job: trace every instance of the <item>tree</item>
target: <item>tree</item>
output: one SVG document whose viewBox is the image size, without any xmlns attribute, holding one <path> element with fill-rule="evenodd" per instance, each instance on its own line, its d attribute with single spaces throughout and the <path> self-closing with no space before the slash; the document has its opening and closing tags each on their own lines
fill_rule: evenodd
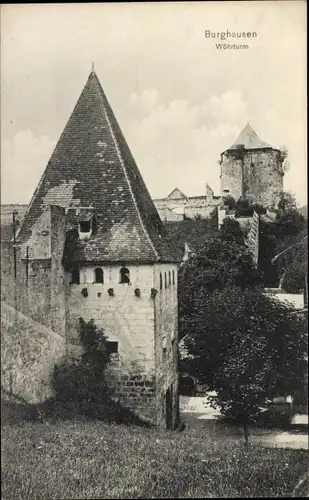
<svg viewBox="0 0 309 500">
<path fill-rule="evenodd" d="M 246 441 L 248 441 L 248 427 L 255 419 L 260 411 L 260 407 L 267 399 L 271 399 L 276 395 L 293 394 L 303 382 L 306 363 L 305 358 L 307 338 L 303 318 L 291 314 L 290 307 L 266 296 L 258 289 L 235 287 L 236 286 L 217 290 L 211 293 L 200 289 L 199 296 L 200 303 L 197 320 L 199 327 L 185 337 L 185 346 L 191 358 L 189 373 L 218 394 L 212 398 L 214 404 L 220 407 L 221 412 L 241 424 L 244 429 Z"/>
<path fill-rule="evenodd" d="M 224 219 L 220 229 L 220 236 L 222 241 L 230 242 L 233 241 L 241 245 L 244 243 L 244 235 L 240 227 L 239 223 L 235 219 L 229 218 L 228 217 Z"/>
<path fill-rule="evenodd" d="M 216 207 L 215 206 L 209 215 L 208 219 L 210 223 L 210 227 L 213 229 L 217 229 L 218 227 L 218 208 Z"/>
<path fill-rule="evenodd" d="M 259 260 L 259 267 L 264 274 L 265 278 L 265 286 L 277 287 L 283 274 L 287 269 L 287 273 L 284 280 L 290 292 L 298 292 L 302 290 L 304 286 L 304 273 L 307 267 L 306 255 L 303 247 L 288 253 L 273 264 L 271 262 L 274 257 L 281 252 L 302 239 L 307 233 L 307 222 L 301 213 L 298 211 L 295 198 L 291 193 L 282 192 L 278 203 L 276 219 L 272 222 L 267 222 L 261 218 L 260 223 Z"/>
<path fill-rule="evenodd" d="M 185 371 L 218 393 L 214 400 L 224 414 L 238 420 L 243 426 L 247 443 L 248 437 L 248 426 L 258 413 L 260 405 L 275 394 L 285 392 L 292 393 L 303 380 L 304 366 L 304 354 L 306 350 L 305 330 L 301 319 L 292 315 L 289 307 L 265 296 L 261 288 L 262 277 L 259 271 L 254 267 L 251 256 L 244 244 L 233 233 L 235 226 L 228 232 L 229 223 L 217 237 L 207 242 L 207 246 L 183 267 L 180 274 L 179 290 L 180 334 L 185 337 L 185 347 L 188 353 Z"/>
<path fill-rule="evenodd" d="M 296 200 L 294 195 L 290 192 L 286 191 L 282 191 L 279 196 L 279 200 L 277 205 L 279 213 L 284 213 L 291 210 L 296 210 L 297 208 Z"/>
<path fill-rule="evenodd" d="M 244 243 L 242 238 L 241 242 L 234 238 L 229 239 L 225 229 L 219 236 L 207 240 L 204 248 L 197 254 L 191 257 L 186 264 L 179 269 L 179 292 L 178 296 L 179 304 L 179 334 L 180 338 L 184 337 L 187 333 L 199 327 L 203 328 L 203 324 L 199 326 L 198 317 L 198 310 L 200 306 L 200 298 L 198 295 L 201 290 L 212 292 L 217 289 L 222 289 L 227 286 L 237 286 L 244 287 L 261 285 L 263 276 L 254 266 L 251 255 Z"/>
<path fill-rule="evenodd" d="M 234 210 L 236 206 L 236 204 L 235 200 L 232 195 L 228 195 L 224 197 L 223 198 L 223 205 L 228 207 L 230 210 Z"/>
</svg>

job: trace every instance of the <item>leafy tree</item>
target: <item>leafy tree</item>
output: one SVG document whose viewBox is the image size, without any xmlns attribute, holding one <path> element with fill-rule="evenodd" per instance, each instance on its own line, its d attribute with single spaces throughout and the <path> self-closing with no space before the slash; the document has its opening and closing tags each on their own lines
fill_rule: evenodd
<svg viewBox="0 0 309 500">
<path fill-rule="evenodd" d="M 243 245 L 244 241 L 244 235 L 240 227 L 239 223 L 235 219 L 229 218 L 228 217 L 224 219 L 220 229 L 220 236 L 222 241 L 224 241 L 228 242 L 233 241 L 241 245 Z"/>
<path fill-rule="evenodd" d="M 239 225 L 227 221 L 224 229 L 220 231 L 219 236 L 207 240 L 204 248 L 197 254 L 191 257 L 186 264 L 179 269 L 179 335 L 181 339 L 188 333 L 204 326 L 198 322 L 198 311 L 201 306 L 199 294 L 203 291 L 211 292 L 218 289 L 222 289 L 227 286 L 238 286 L 244 288 L 250 286 L 261 286 L 263 277 L 260 271 L 256 269 L 253 263 L 251 255 L 244 243 L 242 235 L 240 242 Z M 227 226 L 232 227 L 235 232 L 235 237 L 229 238 Z"/>
<path fill-rule="evenodd" d="M 217 393 L 214 401 L 224 414 L 237 420 L 243 424 L 247 443 L 248 437 L 248 426 L 255 418 L 261 405 L 267 397 L 271 398 L 277 393 L 287 392 L 292 394 L 303 381 L 304 369 L 304 355 L 306 351 L 305 330 L 301 319 L 292 315 L 289 307 L 265 296 L 261 290 L 262 276 L 254 266 L 250 254 L 236 232 L 236 225 L 228 221 L 218 237 L 208 241 L 206 247 L 194 257 L 181 269 L 179 282 L 180 334 L 185 337 L 185 347 L 188 353 L 185 371 Z"/>
<path fill-rule="evenodd" d="M 198 295 L 200 304 L 196 311 L 198 327 L 185 337 L 185 346 L 189 354 L 190 374 L 196 377 L 200 382 L 208 385 L 209 389 L 216 391 L 217 395 L 212 398 L 215 405 L 220 407 L 222 413 L 243 425 L 247 443 L 248 437 L 248 427 L 257 417 L 261 404 L 279 394 L 295 393 L 304 380 L 306 344 L 306 330 L 302 318 L 291 314 L 290 307 L 266 296 L 257 289 L 234 287 L 236 286 L 217 290 L 211 293 L 201 289 Z"/>
<path fill-rule="evenodd" d="M 284 191 L 282 191 L 279 196 L 279 200 L 277 206 L 279 211 L 284 213 L 290 210 L 296 210 L 297 208 L 296 200 L 294 195 L 290 192 Z"/>
<path fill-rule="evenodd" d="M 215 206 L 209 215 L 208 219 L 210 223 L 210 227 L 213 229 L 217 229 L 218 227 L 218 208 L 216 207 Z"/>
<path fill-rule="evenodd" d="M 302 290 L 304 286 L 304 273 L 307 267 L 306 253 L 304 251 L 304 246 L 298 249 L 296 248 L 272 264 L 273 257 L 302 239 L 307 233 L 307 222 L 301 213 L 298 211 L 295 198 L 291 193 L 282 192 L 280 196 L 276 218 L 273 222 L 266 222 L 261 217 L 260 222 L 259 263 L 259 267 L 264 274 L 265 278 L 265 286 L 278 286 L 280 278 L 287 269 L 287 274 L 284 280 L 288 290 L 295 293 Z"/>
<path fill-rule="evenodd" d="M 230 210 L 234 210 L 236 206 L 236 202 L 233 196 L 229 195 L 224 197 L 223 198 L 223 205 L 228 207 Z"/>
</svg>

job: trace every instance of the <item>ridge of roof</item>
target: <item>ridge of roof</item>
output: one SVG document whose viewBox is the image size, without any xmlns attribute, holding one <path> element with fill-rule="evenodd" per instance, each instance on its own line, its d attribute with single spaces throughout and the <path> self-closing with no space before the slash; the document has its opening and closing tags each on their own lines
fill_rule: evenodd
<svg viewBox="0 0 309 500">
<path fill-rule="evenodd" d="M 67 231 L 77 229 L 78 218 L 74 215 L 74 210 L 85 209 L 96 217 L 97 230 L 88 240 L 71 242 L 69 254 L 72 260 L 84 260 L 121 261 L 155 262 L 159 261 L 178 262 L 177 252 L 167 234 L 138 168 L 96 74 L 92 70 L 77 102 L 55 148 L 34 193 L 18 234 L 18 239 L 22 242 L 29 238 L 33 226 L 49 204 L 56 205 L 66 208 L 67 218 Z"/>
<path fill-rule="evenodd" d="M 238 146 L 243 145 L 247 149 L 255 149 L 272 148 L 272 146 L 260 139 L 256 132 L 252 128 L 248 122 L 242 130 L 232 145 L 227 150 L 232 150 L 237 149 Z"/>
</svg>

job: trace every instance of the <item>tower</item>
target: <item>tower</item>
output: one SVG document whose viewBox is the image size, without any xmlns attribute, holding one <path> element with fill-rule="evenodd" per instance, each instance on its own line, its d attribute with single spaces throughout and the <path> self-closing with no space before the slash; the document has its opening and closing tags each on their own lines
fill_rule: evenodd
<svg viewBox="0 0 309 500">
<path fill-rule="evenodd" d="M 277 205 L 280 193 L 283 189 L 283 179 L 282 158 L 281 151 L 274 148 L 260 139 L 256 133 L 248 123 L 241 132 L 233 145 L 221 154 L 221 173 L 220 177 L 221 183 L 221 196 L 231 196 L 236 200 L 242 197 L 253 203 L 260 204 L 266 207 L 273 207 Z"/>
<path fill-rule="evenodd" d="M 159 426 L 176 427 L 178 411 L 178 390 L 177 271 L 180 257 L 170 241 L 96 74 L 93 69 L 41 178 L 24 218 L 17 238 L 21 246 L 21 262 L 27 261 L 27 287 L 24 292 L 28 297 L 30 315 L 32 304 L 38 319 L 66 337 L 68 357 L 80 356 L 81 349 L 78 338 L 78 323 L 80 316 L 86 321 L 93 319 L 96 326 L 103 329 L 109 340 L 108 345 L 114 359 L 108 375 L 119 399 L 140 414 L 149 418 Z"/>
</svg>

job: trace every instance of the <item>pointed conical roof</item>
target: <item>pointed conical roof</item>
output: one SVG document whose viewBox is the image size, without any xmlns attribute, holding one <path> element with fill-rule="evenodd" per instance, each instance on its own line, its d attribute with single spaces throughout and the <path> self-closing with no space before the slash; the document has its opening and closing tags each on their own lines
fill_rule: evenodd
<svg viewBox="0 0 309 500">
<path fill-rule="evenodd" d="M 247 149 L 254 149 L 273 148 L 269 144 L 261 140 L 248 122 L 244 129 L 240 133 L 236 140 L 229 149 L 230 150 L 237 149 L 237 146 L 243 145 Z"/>
<path fill-rule="evenodd" d="M 57 205 L 66 208 L 66 221 L 69 238 L 69 258 L 74 261 L 109 261 L 113 262 L 130 261 L 146 262 L 165 261 L 174 262 L 178 260 L 173 245 L 168 239 L 167 234 L 128 146 L 102 88 L 96 74 L 92 71 L 68 122 L 50 159 L 44 173 L 31 201 L 18 236 L 19 241 L 25 242 L 31 234 L 31 229 L 48 205 Z M 77 223 L 83 220 L 83 214 L 89 221 L 89 214 L 94 216 L 94 230 L 89 240 L 81 241 L 77 238 Z"/>
</svg>

